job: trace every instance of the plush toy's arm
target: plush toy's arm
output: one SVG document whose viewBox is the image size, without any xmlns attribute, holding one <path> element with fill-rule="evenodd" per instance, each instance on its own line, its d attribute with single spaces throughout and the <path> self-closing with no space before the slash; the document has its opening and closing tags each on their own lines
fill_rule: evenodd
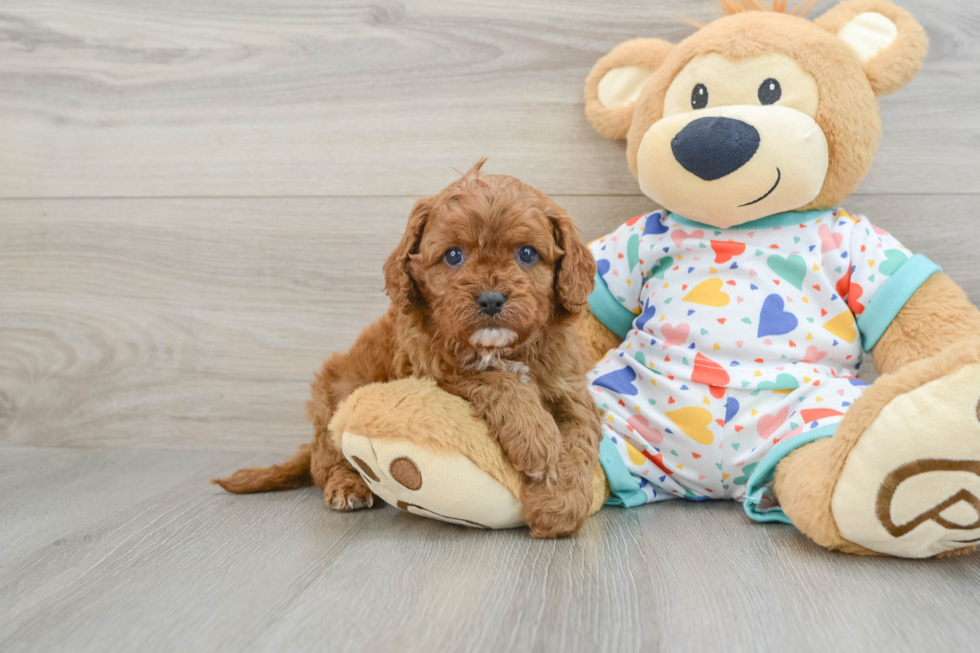
<svg viewBox="0 0 980 653">
<path fill-rule="evenodd" d="M 893 373 L 908 363 L 935 355 L 956 342 L 971 339 L 980 340 L 980 312 L 971 304 L 964 291 L 943 273 L 936 273 L 927 279 L 902 308 L 873 349 L 874 360 L 877 371 L 884 373 Z"/>
<path fill-rule="evenodd" d="M 609 329 L 591 312 L 587 312 L 577 320 L 575 327 L 585 346 L 587 352 L 592 363 L 599 361 L 611 349 L 619 346 L 623 339 L 618 335 Z"/>
</svg>

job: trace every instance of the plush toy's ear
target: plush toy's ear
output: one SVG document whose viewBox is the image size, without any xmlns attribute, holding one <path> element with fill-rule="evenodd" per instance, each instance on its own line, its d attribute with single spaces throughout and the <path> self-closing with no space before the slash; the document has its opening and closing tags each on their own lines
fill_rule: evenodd
<svg viewBox="0 0 980 653">
<path fill-rule="evenodd" d="M 586 81 L 585 86 L 586 113 L 590 121 L 599 133 L 611 139 L 626 138 L 632 118 L 634 102 L 648 79 L 661 64 L 674 46 L 670 43 L 657 39 L 635 39 L 619 45 L 596 63 Z"/>
<path fill-rule="evenodd" d="M 393 305 L 407 313 L 424 304 L 424 299 L 409 269 L 410 256 L 417 253 L 427 219 L 432 209 L 432 197 L 427 197 L 417 201 L 413 207 L 402 239 L 383 266 L 385 281 L 385 289 Z"/>
<path fill-rule="evenodd" d="M 846 0 L 816 20 L 816 24 L 836 35 L 853 49 L 862 63 L 864 71 L 876 95 L 885 95 L 898 90 L 910 82 L 919 71 L 928 48 L 928 39 L 922 26 L 905 10 L 885 0 Z"/>
</svg>

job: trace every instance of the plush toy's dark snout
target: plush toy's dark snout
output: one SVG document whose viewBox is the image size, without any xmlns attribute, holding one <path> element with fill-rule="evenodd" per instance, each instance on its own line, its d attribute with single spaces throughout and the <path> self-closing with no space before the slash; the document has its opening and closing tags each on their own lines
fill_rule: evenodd
<svg viewBox="0 0 980 653">
<path fill-rule="evenodd" d="M 694 120 L 684 127 L 672 140 L 671 147 L 674 157 L 682 167 L 703 180 L 710 181 L 723 177 L 737 170 L 750 160 L 758 149 L 760 141 L 759 133 L 754 127 L 742 121 L 723 117 L 705 117 Z"/>
</svg>

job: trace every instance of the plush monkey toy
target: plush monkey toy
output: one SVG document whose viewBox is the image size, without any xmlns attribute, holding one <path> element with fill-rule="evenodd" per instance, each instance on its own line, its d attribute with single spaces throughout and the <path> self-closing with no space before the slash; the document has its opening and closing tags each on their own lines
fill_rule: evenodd
<svg viewBox="0 0 980 653">
<path fill-rule="evenodd" d="M 676 45 L 652 38 L 624 42 L 596 64 L 586 83 L 586 113 L 598 131 L 611 139 L 627 138 L 627 161 L 643 192 L 665 209 L 635 217 L 590 246 L 599 264 L 589 317 L 579 325 L 598 361 L 588 379 L 603 418 L 603 437 L 595 477 L 593 511 L 605 503 L 629 507 L 672 498 L 741 500 L 753 520 L 786 522 L 826 548 L 916 558 L 972 550 L 980 537 L 980 315 L 962 291 L 927 258 L 913 254 L 871 221 L 834 207 L 853 190 L 871 166 L 881 131 L 877 96 L 897 91 L 916 76 L 928 47 L 923 29 L 906 11 L 884 0 L 847 0 L 814 21 L 786 12 L 785 0 L 776 0 L 771 10 L 754 0 L 722 0 L 726 14 Z M 338 410 L 331 427 L 348 459 L 365 462 L 362 474 L 375 495 L 410 512 L 472 526 L 502 528 L 520 525 L 519 478 L 463 401 L 424 381 L 412 379 L 361 388 Z M 882 377 L 871 386 L 856 378 L 863 351 L 872 351 Z"/>
</svg>

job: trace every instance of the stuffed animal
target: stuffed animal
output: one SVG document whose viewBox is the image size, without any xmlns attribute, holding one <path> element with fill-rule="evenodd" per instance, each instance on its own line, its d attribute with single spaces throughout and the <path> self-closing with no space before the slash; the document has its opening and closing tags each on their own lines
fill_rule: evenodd
<svg viewBox="0 0 980 653">
<path fill-rule="evenodd" d="M 846 0 L 814 21 L 786 11 L 785 0 L 765 8 L 756 0 L 721 0 L 726 14 L 676 45 L 650 38 L 624 43 L 597 62 L 586 82 L 586 114 L 601 135 L 626 140 L 628 165 L 644 193 L 665 209 L 632 218 L 590 247 L 599 263 L 590 314 L 578 325 L 598 362 L 587 378 L 604 422 L 592 511 L 605 503 L 628 507 L 675 498 L 740 500 L 754 521 L 790 523 L 821 546 L 854 553 L 922 557 L 973 550 L 980 534 L 980 316 L 961 289 L 924 256 L 913 253 L 868 219 L 835 207 L 851 193 L 871 166 L 881 131 L 877 96 L 897 91 L 914 79 L 927 50 L 926 34 L 908 12 L 884 0 Z M 420 379 L 360 388 L 337 412 L 330 429 L 376 495 L 408 511 L 470 526 L 497 528 L 520 526 L 519 477 L 466 404 Z M 870 386 L 857 378 L 863 351 L 871 351 L 882 378 Z"/>
</svg>

